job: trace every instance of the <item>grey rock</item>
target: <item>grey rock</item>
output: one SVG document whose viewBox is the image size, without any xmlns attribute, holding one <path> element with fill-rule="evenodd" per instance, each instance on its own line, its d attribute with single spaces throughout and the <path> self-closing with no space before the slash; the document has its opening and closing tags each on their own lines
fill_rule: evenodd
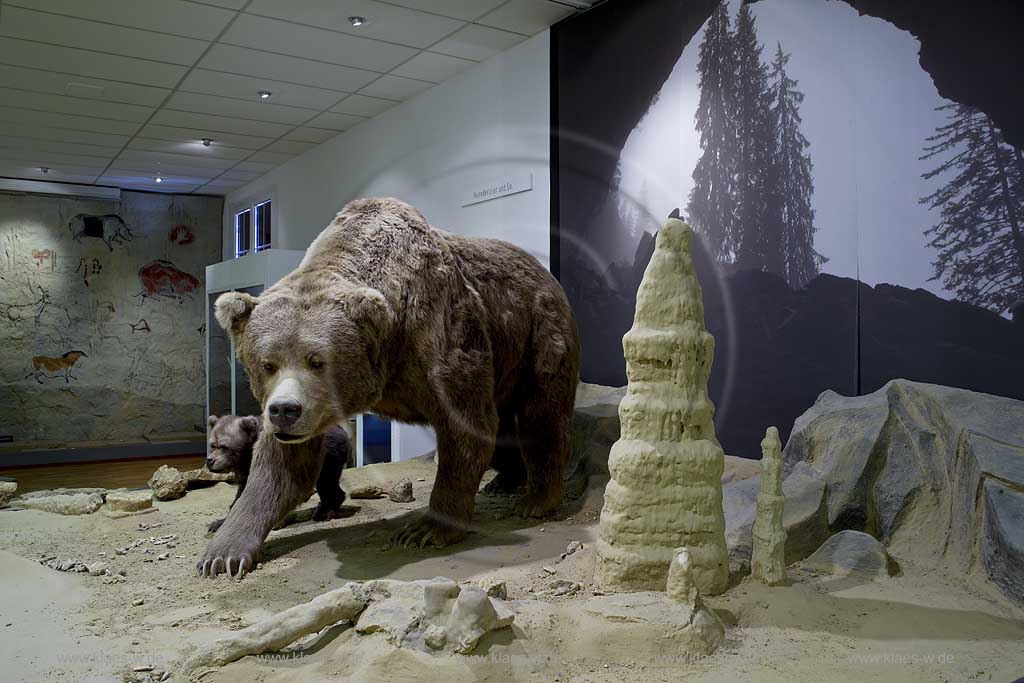
<svg viewBox="0 0 1024 683">
<path fill-rule="evenodd" d="M 872 394 L 848 399 L 828 390 L 796 423 L 784 453 L 791 476 L 804 461 L 825 484 L 826 521 L 832 530 L 852 529 L 868 532 L 890 546 L 895 543 L 918 560 L 938 566 L 951 562 L 965 573 L 981 572 L 1015 602 L 1024 604 L 1024 572 L 1019 571 L 1024 553 L 1024 536 L 1021 525 L 1024 494 L 1024 402 L 960 389 L 894 379 Z"/>
<path fill-rule="evenodd" d="M 412 481 L 407 478 L 403 478 L 391 485 L 387 495 L 392 502 L 405 503 L 414 501 Z"/>
<path fill-rule="evenodd" d="M 506 582 L 502 580 L 492 579 L 484 580 L 479 583 L 480 587 L 489 595 L 487 596 L 502 600 L 507 600 L 507 589 Z"/>
<path fill-rule="evenodd" d="M 16 495 L 17 489 L 17 483 L 13 480 L 0 480 L 0 507 L 6 506 L 11 499 Z"/>
<path fill-rule="evenodd" d="M 467 654 L 473 651 L 483 635 L 490 631 L 510 625 L 513 620 L 513 614 L 504 608 L 499 612 L 498 605 L 482 589 L 469 585 L 461 590 L 453 605 L 447 628 L 447 639 L 454 645 L 455 651 L 461 654 Z"/>
<path fill-rule="evenodd" d="M 608 475 L 608 457 L 611 446 L 620 436 L 618 406 L 625 394 L 626 387 L 608 387 L 594 384 L 580 383 L 577 388 L 573 429 L 572 454 L 564 475 L 566 498 L 576 498 L 584 492 L 592 475 Z"/>
<path fill-rule="evenodd" d="M 893 574 L 895 568 L 889 557 L 885 548 L 879 541 L 870 535 L 862 532 L 847 530 L 833 535 L 827 540 L 809 557 L 802 561 L 801 565 L 819 572 L 841 577 L 853 574 L 871 577 L 885 577 Z"/>
<path fill-rule="evenodd" d="M 161 501 L 174 500 L 185 495 L 188 485 L 188 480 L 183 473 L 175 468 L 162 464 L 151 477 L 148 483 L 155 498 Z"/>
<path fill-rule="evenodd" d="M 64 515 L 81 515 L 93 513 L 103 505 L 104 498 L 102 494 L 97 492 L 91 493 L 67 493 L 33 492 L 46 495 L 37 495 L 27 494 L 16 500 L 15 504 L 23 508 L 39 510 Z"/>
<path fill-rule="evenodd" d="M 432 624 L 424 630 L 424 641 L 431 649 L 438 650 L 443 649 L 447 641 L 447 635 L 445 629 L 438 625 Z"/>
<path fill-rule="evenodd" d="M 86 565 L 88 573 L 92 576 L 98 576 L 106 574 L 107 570 L 107 564 L 104 562 L 96 562 L 91 564 Z"/>
<path fill-rule="evenodd" d="M 122 512 L 135 512 L 152 507 L 153 493 L 151 490 L 141 490 L 137 491 L 111 491 L 106 496 L 106 508 L 111 511 Z"/>
</svg>

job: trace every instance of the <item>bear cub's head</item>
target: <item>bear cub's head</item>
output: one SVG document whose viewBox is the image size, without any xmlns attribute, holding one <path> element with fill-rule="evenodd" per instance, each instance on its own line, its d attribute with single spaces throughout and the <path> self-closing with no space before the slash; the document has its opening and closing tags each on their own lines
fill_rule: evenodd
<svg viewBox="0 0 1024 683">
<path fill-rule="evenodd" d="M 282 443 L 300 443 L 325 432 L 344 419 L 372 408 L 383 392 L 385 352 L 392 321 L 391 309 L 382 294 L 373 288 L 354 286 L 330 276 L 314 274 L 296 275 L 258 298 L 239 292 L 223 293 L 216 302 L 215 315 L 221 326 L 229 332 L 250 380 L 250 387 L 262 406 L 264 423 Z"/>
<path fill-rule="evenodd" d="M 253 447 L 260 433 L 260 418 L 256 416 L 248 416 L 242 417 L 230 415 L 219 417 L 211 415 L 208 421 L 208 453 L 205 464 L 209 472 L 222 473 L 234 472 L 244 477 L 248 474 L 251 462 Z"/>
</svg>

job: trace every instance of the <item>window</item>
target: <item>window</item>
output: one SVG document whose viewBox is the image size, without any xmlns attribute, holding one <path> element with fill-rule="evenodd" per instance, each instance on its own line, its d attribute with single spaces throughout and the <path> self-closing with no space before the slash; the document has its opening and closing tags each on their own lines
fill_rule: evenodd
<svg viewBox="0 0 1024 683">
<path fill-rule="evenodd" d="M 237 258 L 245 255 L 250 252 L 251 244 L 251 235 L 252 209 L 247 209 L 235 214 L 235 257 Z"/>
<path fill-rule="evenodd" d="M 271 248 L 271 201 L 269 199 L 247 209 L 234 213 L 235 225 L 235 258 L 262 251 Z"/>
<path fill-rule="evenodd" d="M 255 251 L 258 252 L 270 248 L 271 244 L 271 201 L 267 200 L 255 206 Z"/>
</svg>

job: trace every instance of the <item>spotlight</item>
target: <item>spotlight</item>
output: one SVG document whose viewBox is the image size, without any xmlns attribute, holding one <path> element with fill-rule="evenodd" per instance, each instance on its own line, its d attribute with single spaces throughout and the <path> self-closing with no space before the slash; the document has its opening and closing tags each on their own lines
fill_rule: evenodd
<svg viewBox="0 0 1024 683">
<path fill-rule="evenodd" d="M 268 90 L 261 90 L 257 92 L 259 99 L 266 100 L 272 97 L 272 92 Z"/>
<path fill-rule="evenodd" d="M 352 16 L 348 17 L 349 23 L 354 27 L 358 27 L 363 25 L 367 23 L 366 18 L 359 16 Z"/>
<path fill-rule="evenodd" d="M 163 182 L 163 178 L 161 176 L 158 176 L 154 177 L 154 182 L 158 183 L 162 183 Z"/>
<path fill-rule="evenodd" d="M 211 138 L 203 138 L 202 141 L 203 146 L 208 147 L 212 146 L 212 142 L 213 142 Z"/>
<path fill-rule="evenodd" d="M 38 169 L 42 174 L 48 174 L 51 168 L 43 166 Z"/>
</svg>

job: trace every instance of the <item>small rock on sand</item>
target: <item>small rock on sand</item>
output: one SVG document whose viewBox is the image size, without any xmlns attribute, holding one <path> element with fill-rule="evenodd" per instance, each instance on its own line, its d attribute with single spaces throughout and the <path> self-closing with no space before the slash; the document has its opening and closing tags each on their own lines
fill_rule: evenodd
<svg viewBox="0 0 1024 683">
<path fill-rule="evenodd" d="M 389 499 L 394 502 L 405 503 L 414 501 L 412 482 L 407 478 L 402 478 L 391 486 L 388 495 Z"/>
<path fill-rule="evenodd" d="M 152 507 L 153 493 L 151 490 L 139 490 L 137 491 L 113 491 L 108 493 L 106 497 L 106 509 L 111 511 L 130 512 L 134 512 Z"/>
<path fill-rule="evenodd" d="M 163 465 L 154 472 L 148 483 L 155 498 L 162 501 L 173 500 L 181 497 L 186 493 L 188 480 L 184 474 L 175 468 Z"/>
<path fill-rule="evenodd" d="M 13 480 L 0 480 L 0 507 L 4 507 L 15 495 L 17 491 L 17 483 Z"/>
<path fill-rule="evenodd" d="M 387 494 L 381 486 L 373 485 L 365 485 L 352 488 L 348 493 L 349 498 L 356 499 L 375 499 L 383 497 Z"/>
</svg>

